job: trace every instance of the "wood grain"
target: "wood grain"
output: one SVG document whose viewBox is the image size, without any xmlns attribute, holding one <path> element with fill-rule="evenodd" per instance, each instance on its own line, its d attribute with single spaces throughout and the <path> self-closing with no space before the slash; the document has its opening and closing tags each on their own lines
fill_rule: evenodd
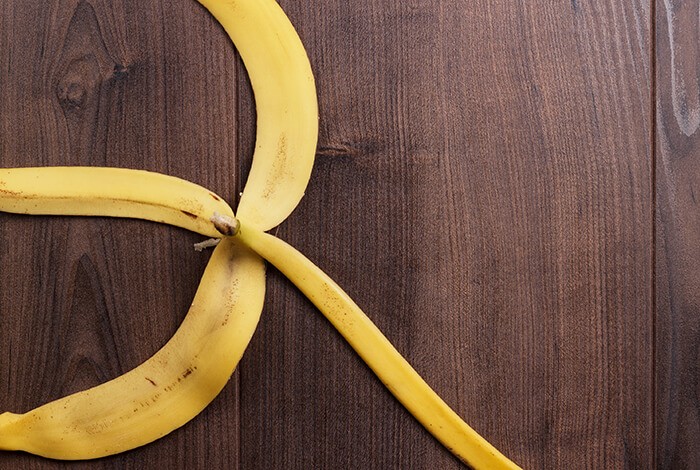
<svg viewBox="0 0 700 470">
<path fill-rule="evenodd" d="M 318 160 L 306 199 L 279 232 L 337 279 L 443 397 L 485 437 L 526 468 L 650 468 L 653 457 L 652 248 L 652 194 L 648 4 L 552 2 L 536 7 L 524 2 L 412 2 L 385 0 L 366 2 L 283 2 L 309 48 L 319 87 L 321 126 Z M 274 271 L 270 275 L 270 295 L 261 328 L 241 371 L 243 468 L 457 468 L 460 464 L 412 420 L 317 312 Z"/>
<path fill-rule="evenodd" d="M 321 133 L 315 170 L 306 198 L 276 233 L 299 248 L 340 283 L 447 402 L 492 443 L 525 468 L 654 468 L 654 329 L 664 332 L 654 310 L 654 212 L 650 2 L 593 1 L 513 2 L 485 0 L 373 0 L 365 2 L 281 0 L 309 52 L 319 91 Z M 232 199 L 243 186 L 254 144 L 254 104 L 245 73 L 222 29 L 193 0 L 0 0 L 0 165 L 92 164 L 145 168 L 188 178 Z M 0 410 L 20 411 L 118 375 L 151 355 L 174 331 L 185 312 L 207 259 L 189 249 L 199 237 L 146 222 L 34 217 L 0 216 L 0 266 L 7 275 L 0 278 Z M 342 468 L 347 469 L 460 468 L 460 464 L 401 407 L 318 312 L 277 271 L 270 269 L 264 318 L 232 382 L 202 416 L 170 436 L 144 448 L 95 462 L 66 464 L 78 468 Z M 0 453 L 0 468 L 54 468 L 66 465 L 23 454 Z"/>
<path fill-rule="evenodd" d="M 102 165 L 148 169 L 191 179 L 223 195 L 231 195 L 236 185 L 235 64 L 231 43 L 203 8 L 190 0 L 168 2 L 3 0 L 0 4 L 0 54 L 2 65 L 0 93 L 0 166 L 63 165 Z M 172 335 L 188 309 L 208 257 L 191 249 L 201 238 L 181 230 L 141 221 L 3 215 L 0 219 L 1 245 L 0 264 L 5 275 L 0 282 L 0 409 L 20 412 L 124 373 L 152 355 Z M 237 468 L 239 437 L 237 387 L 235 380 L 201 417 L 185 428 L 145 448 L 93 463 L 67 465 L 76 468 L 144 468 L 157 461 L 162 468 Z M 1 453 L 0 468 L 52 468 L 66 465 L 23 454 Z"/>
<path fill-rule="evenodd" d="M 698 1 L 684 2 L 666 0 L 657 2 L 656 29 L 657 86 L 656 113 L 657 243 L 657 332 L 656 336 L 657 382 L 656 426 L 657 442 L 657 469 L 696 468 L 700 459 L 700 343 L 700 286 L 697 281 L 700 277 L 700 211 L 698 207 L 698 197 L 700 186 L 700 131 L 700 83 L 698 79 L 700 26 Z"/>
</svg>

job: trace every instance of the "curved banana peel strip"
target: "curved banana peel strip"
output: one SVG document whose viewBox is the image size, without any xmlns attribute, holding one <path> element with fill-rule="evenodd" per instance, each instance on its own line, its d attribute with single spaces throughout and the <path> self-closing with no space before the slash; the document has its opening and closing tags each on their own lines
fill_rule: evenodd
<svg viewBox="0 0 700 470">
<path fill-rule="evenodd" d="M 37 168 L 22 168 L 0 169 L 0 211 L 24 214 L 67 215 L 95 215 L 144 219 L 173 225 L 211 237 L 224 236 L 211 220 L 214 214 L 233 218 L 233 210 L 221 197 L 203 187 L 182 179 L 153 172 L 116 168 L 88 167 L 41 167 Z"/>
<path fill-rule="evenodd" d="M 214 399 L 226 384 L 249 342 L 257 325 L 264 301 L 265 271 L 262 259 L 236 240 L 228 238 L 217 246 L 207 266 L 189 312 L 175 334 L 154 356 L 126 374 L 93 388 L 56 400 L 23 414 L 0 413 L 0 450 L 21 450 L 51 458 L 77 460 L 101 457 L 129 450 L 160 438 L 192 419 Z"/>
<path fill-rule="evenodd" d="M 237 216 L 265 231 L 279 225 L 296 207 L 303 196 L 310 178 L 315 156 L 318 133 L 318 108 L 314 78 L 304 46 L 289 19 L 274 0 L 199 0 L 223 26 L 239 52 L 249 75 L 254 94 L 257 114 L 256 144 L 250 173 L 237 209 Z"/>
<path fill-rule="evenodd" d="M 276 237 L 258 230 L 242 221 L 237 238 L 272 264 L 294 283 L 319 309 L 381 380 L 387 388 L 419 422 L 449 450 L 464 462 L 476 469 L 516 469 L 520 468 L 501 453 L 462 420 L 420 376 L 395 348 L 370 319 L 332 279 L 296 249 Z"/>
</svg>

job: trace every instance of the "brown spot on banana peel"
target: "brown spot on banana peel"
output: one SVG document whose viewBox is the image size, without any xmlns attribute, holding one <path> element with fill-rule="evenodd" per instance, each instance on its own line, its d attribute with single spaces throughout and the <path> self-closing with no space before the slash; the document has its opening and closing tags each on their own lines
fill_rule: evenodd
<svg viewBox="0 0 700 470">
<path fill-rule="evenodd" d="M 1 188 L 0 189 L 0 198 L 2 195 L 14 197 L 25 198 L 27 199 L 31 197 L 25 193 L 20 191 L 15 191 L 7 189 Z"/>
<path fill-rule="evenodd" d="M 284 173 L 288 170 L 286 161 L 288 157 L 288 146 L 286 134 L 281 134 L 278 141 L 276 157 L 273 161 L 272 167 L 270 173 L 272 176 L 267 180 L 265 188 L 262 194 L 263 199 L 269 199 L 277 186 L 277 182 L 283 177 Z"/>
<path fill-rule="evenodd" d="M 198 218 L 197 215 L 187 211 L 183 210 L 181 210 L 182 213 L 187 216 L 193 219 L 197 219 Z"/>
<path fill-rule="evenodd" d="M 185 380 L 194 373 L 197 369 L 197 365 L 193 365 L 188 367 L 172 382 L 167 386 L 163 388 L 163 391 L 167 393 L 175 389 L 178 385 L 180 383 Z"/>
</svg>

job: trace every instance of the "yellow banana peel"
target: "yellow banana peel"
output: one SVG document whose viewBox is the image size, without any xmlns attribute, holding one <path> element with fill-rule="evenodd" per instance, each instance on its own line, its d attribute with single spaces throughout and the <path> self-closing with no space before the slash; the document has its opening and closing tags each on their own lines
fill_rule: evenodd
<svg viewBox="0 0 700 470">
<path fill-rule="evenodd" d="M 264 299 L 265 274 L 262 259 L 235 240 L 227 238 L 217 246 L 206 268 L 189 312 L 172 338 L 147 361 L 123 375 L 96 387 L 61 398 L 22 414 L 0 413 L 0 450 L 20 450 L 55 459 L 81 460 L 101 457 L 129 450 L 153 441 L 180 427 L 201 412 L 219 393 L 227 383 L 251 338 L 258 322 Z"/>
<path fill-rule="evenodd" d="M 519 467 L 502 454 L 461 419 L 420 376 L 363 311 L 357 305 L 326 273 L 293 247 L 278 238 L 257 229 L 242 221 L 237 236 L 242 242 L 272 264 L 298 287 L 324 315 L 379 378 L 386 387 L 423 426 L 459 459 L 476 469 L 515 469 Z"/>
<path fill-rule="evenodd" d="M 170 224 L 211 237 L 223 236 L 211 220 L 214 213 L 224 216 L 233 217 L 233 210 L 220 196 L 200 186 L 181 179 L 152 172 L 114 168 L 85 167 L 0 168 L 0 211 L 23 214 L 48 215 L 94 215 L 137 218 Z"/>
<path fill-rule="evenodd" d="M 256 141 L 251 170 L 238 206 L 237 215 L 263 230 L 269 230 L 284 221 L 301 200 L 311 175 L 316 150 L 318 131 L 318 109 L 314 79 L 309 60 L 299 37 L 286 15 L 274 0 L 197 0 L 213 14 L 228 33 L 240 54 L 250 78 L 254 94 L 257 116 Z"/>
<path fill-rule="evenodd" d="M 286 219 L 303 197 L 313 166 L 318 130 L 318 112 L 313 76 L 303 45 L 289 20 L 274 0 L 199 0 L 225 28 L 241 54 L 251 79 L 258 113 L 256 145 L 251 170 L 236 215 L 221 197 L 195 184 L 172 177 L 137 170 L 87 167 L 61 167 L 0 170 L 0 211 L 28 214 L 94 215 L 139 218 L 170 224 L 220 239 L 203 276 L 189 313 L 172 339 L 142 365 L 107 383 L 60 399 L 21 414 L 0 413 L 0 450 L 21 450 L 56 459 L 90 459 L 125 451 L 160 438 L 193 418 L 222 390 L 254 333 L 262 307 L 265 285 L 263 257 L 277 267 L 317 306 L 395 396 L 452 453 L 475 469 L 510 469 L 519 468 L 466 424 L 425 382 L 366 315 L 337 284 L 297 250 L 266 232 Z"/>
</svg>

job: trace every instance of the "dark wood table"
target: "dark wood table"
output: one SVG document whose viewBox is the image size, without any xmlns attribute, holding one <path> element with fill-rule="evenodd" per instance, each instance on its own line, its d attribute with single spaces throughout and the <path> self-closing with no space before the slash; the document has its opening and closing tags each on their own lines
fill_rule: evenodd
<svg viewBox="0 0 700 470">
<path fill-rule="evenodd" d="M 275 233 L 298 247 L 342 285 L 435 389 L 480 433 L 519 464 L 532 469 L 696 469 L 700 458 L 700 207 L 700 55 L 699 0 L 632 1 L 376 0 L 283 0 L 282 4 L 304 40 L 316 75 L 320 108 L 320 139 L 313 177 L 303 202 Z M 221 27 L 194 0 L 0 0 L 0 166 L 93 165 L 143 168 L 187 178 L 235 201 L 247 175 L 255 136 L 254 103 L 245 70 Z M 191 249 L 202 237 L 174 228 L 133 220 L 0 215 L 0 410 L 20 412 L 119 375 L 144 361 L 171 336 L 186 312 L 209 254 Z M 461 466 L 392 397 L 330 325 L 283 276 L 270 267 L 266 305 L 258 331 L 229 385 L 205 412 L 183 428 L 147 447 L 94 462 L 64 464 L 20 453 L 0 453 L 0 468 L 448 469 Z"/>
</svg>

